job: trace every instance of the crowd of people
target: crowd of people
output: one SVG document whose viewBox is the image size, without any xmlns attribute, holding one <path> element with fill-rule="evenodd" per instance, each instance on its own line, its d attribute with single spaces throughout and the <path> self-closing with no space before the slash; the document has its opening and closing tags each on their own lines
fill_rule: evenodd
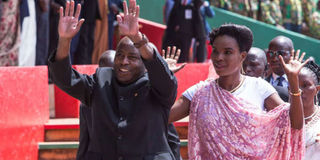
<svg viewBox="0 0 320 160">
<path fill-rule="evenodd" d="M 317 0 L 212 0 L 213 4 L 218 7 L 246 16 L 253 18 L 266 23 L 274 25 L 278 27 L 287 29 L 295 32 L 302 33 L 315 38 L 320 39 L 320 2 Z"/>
<path fill-rule="evenodd" d="M 189 159 L 263 159 L 292 160 L 299 159 L 317 160 L 320 155 L 320 113 L 319 106 L 320 76 L 320 68 L 312 58 L 305 58 L 306 54 L 295 48 L 292 40 L 284 36 L 277 36 L 269 42 L 267 51 L 252 46 L 253 42 L 253 36 L 251 31 L 247 26 L 232 24 L 226 24 L 212 30 L 208 35 L 212 48 L 211 61 L 219 77 L 215 79 L 209 78 L 196 84 L 185 91 L 176 102 L 177 90 L 177 80 L 174 74 L 183 68 L 184 64 L 180 66 L 175 65 L 181 60 L 183 50 L 178 45 L 166 44 L 166 50 L 162 51 L 163 58 L 157 49 L 139 29 L 138 21 L 140 9 L 135 0 L 129 0 L 129 6 L 125 0 L 122 5 L 125 14 L 116 16 L 120 34 L 124 36 L 119 42 L 114 52 L 110 50 L 100 56 L 99 67 L 93 75 L 89 76 L 78 72 L 72 68 L 73 43 L 81 43 L 81 34 L 88 34 L 91 23 L 86 24 L 83 15 L 86 7 L 72 0 L 67 2 L 54 10 L 57 14 L 57 46 L 48 59 L 48 68 L 53 82 L 65 92 L 81 101 L 80 114 L 80 144 L 77 159 L 121 159 L 138 160 L 142 159 L 159 160 L 173 160 L 180 159 L 179 150 L 179 138 L 172 123 L 189 115 L 188 146 Z M 191 24 L 196 21 L 202 24 L 199 10 L 203 3 L 193 6 L 196 8 L 189 8 L 187 0 L 181 3 L 176 0 L 169 17 L 165 38 L 174 41 L 181 41 L 185 38 L 191 40 L 194 35 L 185 35 L 177 23 L 172 18 L 184 13 L 183 24 L 190 24 L 189 32 L 195 29 Z M 205 32 L 196 31 L 200 36 L 195 40 L 199 42 Z M 183 36 L 181 40 L 171 34 L 177 33 Z M 218 1 L 222 4 L 228 5 L 227 1 Z M 105 24 L 102 20 L 99 26 L 103 28 Z M 9 29 L 19 29 L 18 25 Z M 182 10 L 174 10 L 181 6 Z M 10 16 L 16 16 L 12 11 Z M 78 42 L 73 41 L 78 36 Z M 99 35 L 105 31 L 98 31 Z M 89 46 L 85 44 L 83 50 Z"/>
<path fill-rule="evenodd" d="M 206 18 L 213 18 L 215 13 L 211 6 L 218 7 L 274 25 L 278 27 L 284 28 L 320 39 L 320 2 L 317 0 L 180 0 L 166 0 L 163 10 L 164 23 L 168 26 L 163 37 L 162 49 L 174 45 L 181 49 L 181 55 L 178 62 L 203 62 L 208 59 L 207 46 L 208 35 L 211 30 L 211 27 L 206 20 Z M 21 0 L 1 0 L 0 9 L 1 22 L 0 62 L 0 66 L 23 66 L 46 65 L 49 54 L 55 51 L 58 43 L 58 34 L 57 29 L 59 16 L 58 13 L 59 7 L 65 7 L 66 0 L 39 0 L 35 1 Z M 85 19 L 84 24 L 80 31 L 73 39 L 71 45 L 71 60 L 72 64 L 97 64 L 99 58 L 103 52 L 109 49 L 114 49 L 114 34 L 117 29 L 116 15 L 123 9 L 122 0 L 95 0 L 91 1 L 81 0 L 74 1 L 84 6 L 79 17 Z"/>
<path fill-rule="evenodd" d="M 0 39 L 0 66 L 24 66 L 47 65 L 47 59 L 56 49 L 58 42 L 58 33 L 59 11 L 60 7 L 65 7 L 65 3 L 69 0 L 0 0 L 0 24 L 1 28 Z M 75 3 L 83 5 L 83 8 L 79 17 L 85 19 L 83 26 L 77 35 L 73 39 L 71 45 L 71 58 L 72 64 L 97 64 L 99 58 L 104 51 L 112 49 L 113 43 L 114 27 L 116 24 L 115 17 L 122 9 L 122 0 L 94 0 L 90 1 L 84 0 L 76 0 Z"/>
</svg>

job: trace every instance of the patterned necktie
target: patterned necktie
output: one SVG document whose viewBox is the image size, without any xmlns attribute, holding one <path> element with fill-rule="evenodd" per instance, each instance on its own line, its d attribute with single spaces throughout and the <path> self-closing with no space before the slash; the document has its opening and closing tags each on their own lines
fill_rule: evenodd
<svg viewBox="0 0 320 160">
<path fill-rule="evenodd" d="M 281 76 L 277 78 L 278 81 L 277 86 L 279 86 L 283 87 L 283 86 L 282 82 L 286 79 L 282 76 Z"/>
</svg>

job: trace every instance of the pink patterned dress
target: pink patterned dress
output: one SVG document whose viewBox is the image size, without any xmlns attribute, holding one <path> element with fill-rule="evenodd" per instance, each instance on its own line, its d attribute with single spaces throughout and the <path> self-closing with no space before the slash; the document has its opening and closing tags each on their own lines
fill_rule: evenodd
<svg viewBox="0 0 320 160">
<path fill-rule="evenodd" d="M 1 1 L 0 20 L 0 66 L 14 66 L 18 65 L 18 61 L 19 43 L 20 39 L 19 14 L 19 0 L 9 0 L 5 2 Z"/>
<path fill-rule="evenodd" d="M 189 159 L 194 160 L 283 160 L 299 160 L 303 159 L 305 150 L 303 129 L 299 130 L 292 129 L 290 125 L 289 108 L 289 104 L 280 105 L 268 113 L 251 104 L 240 98 L 236 98 L 230 93 L 222 89 L 213 81 L 207 81 L 195 94 L 191 103 L 189 118 L 189 134 L 188 139 Z"/>
</svg>

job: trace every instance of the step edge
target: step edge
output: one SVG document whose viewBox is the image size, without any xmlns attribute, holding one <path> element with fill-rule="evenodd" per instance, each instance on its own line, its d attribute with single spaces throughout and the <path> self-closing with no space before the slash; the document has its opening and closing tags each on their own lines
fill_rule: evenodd
<svg viewBox="0 0 320 160">
<path fill-rule="evenodd" d="M 39 142 L 38 144 L 38 148 L 39 150 L 50 149 L 77 149 L 79 145 L 79 142 Z"/>
</svg>

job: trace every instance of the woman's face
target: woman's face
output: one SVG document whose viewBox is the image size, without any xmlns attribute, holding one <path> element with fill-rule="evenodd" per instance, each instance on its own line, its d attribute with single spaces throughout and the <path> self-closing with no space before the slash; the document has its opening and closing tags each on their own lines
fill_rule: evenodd
<svg viewBox="0 0 320 160">
<path fill-rule="evenodd" d="M 310 74 L 309 72 L 305 71 L 299 73 L 299 86 L 302 91 L 302 95 L 301 96 L 304 106 L 313 106 L 314 99 L 317 94 L 318 91 L 320 87 L 315 84 L 314 80 Z"/>
<path fill-rule="evenodd" d="M 225 35 L 217 37 L 214 41 L 212 45 L 213 49 L 211 56 L 212 61 L 216 71 L 219 76 L 226 76 L 231 75 L 238 72 L 239 73 L 241 69 L 242 63 L 244 60 L 247 54 L 246 52 L 241 52 L 240 54 L 240 50 L 237 42 L 235 38 Z"/>
</svg>

